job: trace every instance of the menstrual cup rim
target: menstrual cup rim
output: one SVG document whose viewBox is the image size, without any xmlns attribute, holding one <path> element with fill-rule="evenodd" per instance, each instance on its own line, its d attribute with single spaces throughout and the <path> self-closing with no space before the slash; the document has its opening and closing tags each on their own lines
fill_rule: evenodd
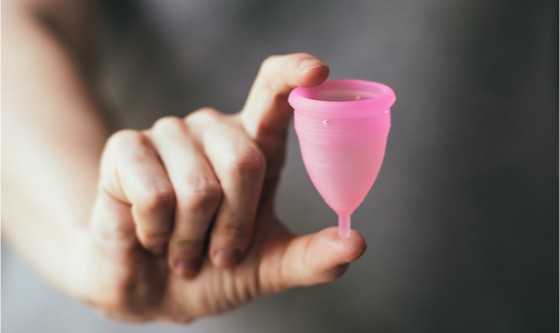
<svg viewBox="0 0 560 333">
<path fill-rule="evenodd" d="M 390 108 L 397 99 L 392 89 L 388 86 L 379 82 L 355 79 L 337 79 L 335 80 L 328 80 L 317 86 L 309 87 L 297 87 L 289 94 L 288 101 L 291 106 L 298 112 L 314 111 L 315 112 L 319 111 L 323 113 L 335 114 L 339 116 L 356 116 L 360 114 L 375 112 L 382 112 Z M 347 86 L 350 91 L 352 88 L 368 86 L 372 90 L 381 91 L 381 94 L 372 98 L 357 100 L 336 100 L 338 101 L 313 99 L 305 96 L 310 94 L 319 89 L 328 89 L 333 86 Z M 348 108 L 352 108 L 352 113 L 345 112 Z"/>
</svg>

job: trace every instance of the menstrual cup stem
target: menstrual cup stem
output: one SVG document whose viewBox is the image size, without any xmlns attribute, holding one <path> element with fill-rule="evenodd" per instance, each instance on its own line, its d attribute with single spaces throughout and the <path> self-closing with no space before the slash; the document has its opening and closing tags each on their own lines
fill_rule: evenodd
<svg viewBox="0 0 560 333">
<path fill-rule="evenodd" d="M 339 215 L 339 221 L 338 219 L 339 229 L 339 233 L 340 237 L 344 238 L 348 238 L 350 234 L 350 230 L 351 220 L 350 215 Z"/>
</svg>

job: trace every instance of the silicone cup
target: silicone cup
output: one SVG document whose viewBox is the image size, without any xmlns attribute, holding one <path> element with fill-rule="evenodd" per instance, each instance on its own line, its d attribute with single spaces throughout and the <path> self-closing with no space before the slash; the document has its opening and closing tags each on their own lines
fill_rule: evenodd
<svg viewBox="0 0 560 333">
<path fill-rule="evenodd" d="M 362 202 L 372 186 L 379 172 L 384 157 L 390 126 L 390 109 L 396 99 L 393 89 L 383 84 L 369 81 L 349 80 L 331 80 L 314 87 L 298 87 L 290 93 L 288 100 L 294 111 L 294 122 L 305 167 L 314 185 L 328 205 L 339 215 L 339 232 L 342 237 L 349 236 L 351 215 Z"/>
</svg>

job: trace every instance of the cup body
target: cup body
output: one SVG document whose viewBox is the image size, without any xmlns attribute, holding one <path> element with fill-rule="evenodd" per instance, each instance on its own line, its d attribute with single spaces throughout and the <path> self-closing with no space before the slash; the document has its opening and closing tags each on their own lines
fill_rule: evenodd
<svg viewBox="0 0 560 333">
<path fill-rule="evenodd" d="M 371 188 L 381 168 L 390 127 L 390 108 L 395 100 L 395 95 L 389 87 L 380 83 L 358 80 L 332 80 L 315 87 L 300 87 L 293 90 L 289 97 L 289 101 L 294 110 L 294 123 L 306 169 L 314 185 L 328 205 L 339 215 L 350 215 L 361 203 Z"/>
</svg>

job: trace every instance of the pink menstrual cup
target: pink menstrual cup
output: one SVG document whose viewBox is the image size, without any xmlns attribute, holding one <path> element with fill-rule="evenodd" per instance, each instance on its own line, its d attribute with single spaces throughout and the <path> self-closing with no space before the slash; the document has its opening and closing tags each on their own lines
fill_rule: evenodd
<svg viewBox="0 0 560 333">
<path fill-rule="evenodd" d="M 359 80 L 331 80 L 314 87 L 298 87 L 290 93 L 288 100 L 294 111 L 294 121 L 304 163 L 312 182 L 328 205 L 339 215 L 339 232 L 342 237 L 348 237 L 350 229 L 350 216 L 361 203 L 371 188 L 379 172 L 383 159 L 390 127 L 390 108 L 397 98 L 391 88 L 381 83 Z"/>
</svg>

